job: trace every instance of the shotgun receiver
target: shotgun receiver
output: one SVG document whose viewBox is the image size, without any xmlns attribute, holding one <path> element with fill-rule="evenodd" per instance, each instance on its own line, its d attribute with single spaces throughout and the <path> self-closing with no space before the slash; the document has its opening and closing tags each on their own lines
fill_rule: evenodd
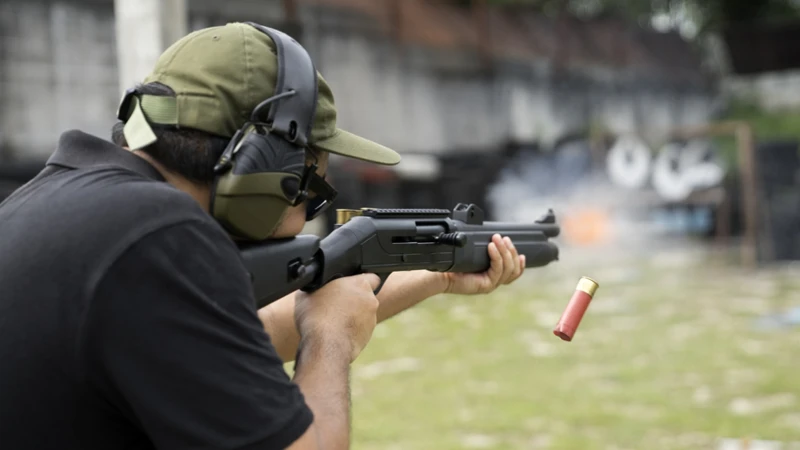
<svg viewBox="0 0 800 450">
<path fill-rule="evenodd" d="M 548 239 L 558 236 L 560 229 L 551 210 L 533 223 L 485 222 L 483 210 L 473 204 L 458 204 L 452 211 L 444 209 L 385 209 L 363 208 L 359 210 L 337 210 L 337 225 L 330 234 L 323 238 L 312 235 L 300 235 L 292 238 L 271 240 L 240 245 L 241 254 L 252 279 L 257 309 L 297 290 L 312 292 L 336 278 L 364 273 L 376 273 L 381 279 L 381 285 L 392 272 L 424 269 L 429 271 L 471 273 L 487 271 L 491 264 L 487 248 L 493 234 L 509 237 L 520 255 L 526 255 L 526 268 L 544 266 L 558 259 L 558 247 Z"/>
</svg>

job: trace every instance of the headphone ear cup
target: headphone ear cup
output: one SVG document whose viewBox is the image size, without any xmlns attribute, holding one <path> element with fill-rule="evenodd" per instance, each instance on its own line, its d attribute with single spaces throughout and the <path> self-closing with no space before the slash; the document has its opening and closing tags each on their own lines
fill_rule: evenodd
<svg viewBox="0 0 800 450">
<path fill-rule="evenodd" d="M 277 135 L 267 132 L 260 127 L 250 126 L 245 132 L 233 155 L 236 163 L 232 170 L 236 175 L 240 175 L 270 172 L 279 172 L 294 173 L 301 177 L 305 166 L 305 149 L 289 142 Z"/>
<path fill-rule="evenodd" d="M 293 203 L 298 192 L 304 166 L 304 150 L 274 135 L 263 134 L 253 127 L 246 132 L 234 154 L 230 169 L 216 178 L 212 186 L 211 214 L 230 234 L 244 239 L 260 241 L 269 238 L 274 232 L 281 220 Z"/>
<path fill-rule="evenodd" d="M 264 194 L 250 195 L 237 188 L 242 184 L 242 179 L 225 175 L 220 179 L 214 194 L 213 216 L 231 235 L 242 239 L 260 241 L 267 239 L 271 236 L 291 206 L 279 196 Z"/>
</svg>

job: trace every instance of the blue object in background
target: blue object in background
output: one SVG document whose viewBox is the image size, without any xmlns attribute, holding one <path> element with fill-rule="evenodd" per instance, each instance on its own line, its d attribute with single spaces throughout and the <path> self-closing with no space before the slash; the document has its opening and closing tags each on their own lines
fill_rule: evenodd
<svg viewBox="0 0 800 450">
<path fill-rule="evenodd" d="M 710 207 L 672 207 L 656 209 L 652 214 L 651 218 L 662 232 L 669 234 L 701 234 L 708 233 L 713 227 L 713 215 Z"/>
</svg>

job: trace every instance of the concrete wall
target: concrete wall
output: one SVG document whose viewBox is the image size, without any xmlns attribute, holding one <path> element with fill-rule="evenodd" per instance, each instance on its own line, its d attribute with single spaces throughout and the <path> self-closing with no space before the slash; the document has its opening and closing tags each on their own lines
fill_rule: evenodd
<svg viewBox="0 0 800 450">
<path fill-rule="evenodd" d="M 674 127 L 706 121 L 712 112 L 714 93 L 696 85 L 680 85 L 650 77 L 635 77 L 621 82 L 617 73 L 601 76 L 583 74 L 565 79 L 532 62 L 498 69 L 492 77 L 482 76 L 476 67 L 474 56 L 454 57 L 450 63 L 461 69 L 443 71 L 438 67 L 441 54 L 415 49 L 393 53 L 392 46 L 367 33 L 359 34 L 327 24 L 309 31 L 323 34 L 324 38 L 315 39 L 309 35 L 305 45 L 313 52 L 319 68 L 335 91 L 341 126 L 404 151 L 423 152 L 444 152 L 456 149 L 483 149 L 508 141 L 536 141 L 548 144 L 567 133 L 586 130 L 593 124 L 606 127 L 614 132 L 641 132 L 657 140 Z"/>
<path fill-rule="evenodd" d="M 320 13 L 309 10 L 304 17 L 307 25 L 304 43 L 313 55 L 320 70 L 333 87 L 339 107 L 341 126 L 403 151 L 434 152 L 481 150 L 509 141 L 535 141 L 547 145 L 567 133 L 584 131 L 593 125 L 604 127 L 615 133 L 638 132 L 654 140 L 659 140 L 674 127 L 705 122 L 713 113 L 715 93 L 703 84 L 660 78 L 655 74 L 639 74 L 607 68 L 592 68 L 568 74 L 556 74 L 547 61 L 502 62 L 490 77 L 481 73 L 475 54 L 442 53 L 428 49 L 410 48 L 399 50 L 376 31 L 361 23 L 357 29 L 342 29 L 341 22 L 360 23 L 357 19 L 329 19 L 327 12 Z"/>
<path fill-rule="evenodd" d="M 113 10 L 112 2 L 81 2 L 26 0 L 22 1 L 5 0 L 0 3 L 0 124 L 0 147 L 15 153 L 16 159 L 43 158 L 50 154 L 61 132 L 71 128 L 81 128 L 91 133 L 108 134 L 120 95 L 117 78 Z"/>
<path fill-rule="evenodd" d="M 421 48 L 402 48 L 357 17 L 332 10 L 301 9 L 306 29 L 302 40 L 333 89 L 339 109 L 340 126 L 405 152 L 485 151 L 512 141 L 551 142 L 565 133 L 586 130 L 591 124 L 604 126 L 616 132 L 639 131 L 657 139 L 674 126 L 702 122 L 709 117 L 714 94 L 699 85 L 682 84 L 652 76 L 617 72 L 612 69 L 580 71 L 569 75 L 554 76 L 544 61 L 507 63 L 490 75 L 481 71 L 474 54 L 443 53 Z M 117 86 L 113 13 L 113 0 L 6 0 L 0 3 L 0 34 L 2 41 L 0 80 L 0 142 L 20 156 L 47 157 L 63 129 L 78 128 L 107 137 L 123 87 Z M 275 26 L 282 21 L 279 1 L 226 0 L 224 8 L 209 0 L 194 0 L 190 2 L 190 30 L 234 20 L 253 20 Z"/>
</svg>

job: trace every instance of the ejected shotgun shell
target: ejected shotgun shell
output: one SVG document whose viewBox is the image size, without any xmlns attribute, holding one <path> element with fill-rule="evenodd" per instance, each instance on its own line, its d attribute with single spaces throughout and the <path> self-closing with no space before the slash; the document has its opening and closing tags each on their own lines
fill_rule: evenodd
<svg viewBox="0 0 800 450">
<path fill-rule="evenodd" d="M 565 341 L 571 341 L 595 293 L 599 286 L 597 282 L 587 277 L 582 277 L 579 281 L 575 290 L 567 306 L 553 332 L 557 336 Z"/>
</svg>

